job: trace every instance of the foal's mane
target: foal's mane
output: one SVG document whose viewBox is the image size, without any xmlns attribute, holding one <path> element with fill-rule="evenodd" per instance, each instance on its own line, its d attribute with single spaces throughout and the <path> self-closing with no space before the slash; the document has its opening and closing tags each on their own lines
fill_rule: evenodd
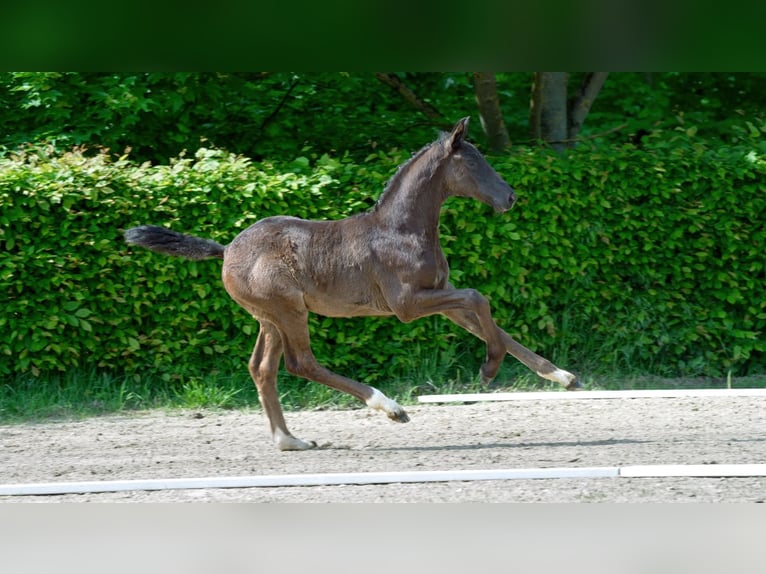
<svg viewBox="0 0 766 574">
<path fill-rule="evenodd" d="M 405 174 L 425 155 L 432 149 L 436 147 L 442 148 L 442 144 L 449 135 L 444 131 L 437 140 L 426 145 L 412 155 L 410 159 L 399 166 L 394 174 L 388 181 L 372 210 L 376 210 L 387 195 L 389 195 L 398 189 Z M 436 159 L 430 158 L 429 165 L 436 163 Z"/>
</svg>

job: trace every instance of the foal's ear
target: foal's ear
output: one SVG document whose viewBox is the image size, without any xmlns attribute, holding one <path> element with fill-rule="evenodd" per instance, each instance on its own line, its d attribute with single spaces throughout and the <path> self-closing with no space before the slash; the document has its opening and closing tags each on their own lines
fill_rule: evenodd
<svg viewBox="0 0 766 574">
<path fill-rule="evenodd" d="M 450 144 L 453 151 L 458 149 L 462 143 L 467 134 L 468 125 L 470 117 L 465 117 L 458 121 L 452 130 L 449 137 Z"/>
</svg>

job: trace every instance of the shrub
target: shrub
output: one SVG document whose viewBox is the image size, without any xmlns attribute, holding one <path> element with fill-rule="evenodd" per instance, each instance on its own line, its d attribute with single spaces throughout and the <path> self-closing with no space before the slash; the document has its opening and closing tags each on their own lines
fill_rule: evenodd
<svg viewBox="0 0 766 574">
<path fill-rule="evenodd" d="M 764 152 L 758 139 L 736 147 L 711 149 L 684 133 L 675 140 L 648 140 L 644 149 L 628 146 L 615 149 L 579 148 L 562 157 L 527 149 L 490 161 L 519 192 L 519 204 L 507 215 L 495 216 L 485 205 L 454 198 L 445 205 L 441 233 L 455 285 L 476 287 L 490 298 L 498 323 L 531 348 L 580 370 L 625 369 L 671 374 L 763 372 L 765 308 L 764 285 Z M 38 149 L 0 159 L 0 292 L 5 300 L 0 322 L 0 376 L 93 368 L 167 378 L 213 371 L 230 372 L 244 369 L 258 325 L 230 299 L 220 285 L 220 261 L 189 262 L 126 247 L 121 231 L 136 224 L 155 223 L 227 243 L 246 226 L 267 215 L 284 214 L 332 220 L 370 207 L 406 153 L 382 151 L 357 164 L 347 157 L 300 157 L 289 163 L 252 162 L 241 156 L 204 148 L 164 165 L 135 164 L 128 158 Z M 316 355 L 330 367 L 364 380 L 385 380 L 412 366 L 414 348 L 428 348 L 439 354 L 461 345 L 479 359 L 483 345 L 439 317 L 404 325 L 391 318 L 342 320 L 314 317 L 311 323 Z"/>
<path fill-rule="evenodd" d="M 766 324 L 766 302 L 763 297 L 764 271 L 763 246 L 766 235 L 762 221 L 766 202 L 763 184 L 766 161 L 749 148 L 709 148 L 684 136 L 672 142 L 652 141 L 645 150 L 629 146 L 616 150 L 576 150 L 565 159 L 516 156 L 500 166 L 510 177 L 515 171 L 518 188 L 528 191 L 519 207 L 517 257 L 508 257 L 513 267 L 505 272 L 509 285 L 518 285 L 507 300 L 515 311 L 528 304 L 532 311 L 524 320 L 537 346 L 568 349 L 574 362 L 624 371 L 640 369 L 690 375 L 763 370 L 764 341 L 759 339 Z M 590 353 L 588 361 L 577 351 Z"/>
</svg>

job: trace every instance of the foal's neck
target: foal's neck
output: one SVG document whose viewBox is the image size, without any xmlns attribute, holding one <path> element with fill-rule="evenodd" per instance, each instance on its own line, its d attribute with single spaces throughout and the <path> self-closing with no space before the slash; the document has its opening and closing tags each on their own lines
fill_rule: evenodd
<svg viewBox="0 0 766 574">
<path fill-rule="evenodd" d="M 447 196 L 446 188 L 441 176 L 438 162 L 429 158 L 429 150 L 427 149 L 415 156 L 397 172 L 381 196 L 373 212 L 382 224 L 395 227 L 400 231 L 414 233 L 423 233 L 434 238 L 438 236 L 440 209 Z"/>
</svg>

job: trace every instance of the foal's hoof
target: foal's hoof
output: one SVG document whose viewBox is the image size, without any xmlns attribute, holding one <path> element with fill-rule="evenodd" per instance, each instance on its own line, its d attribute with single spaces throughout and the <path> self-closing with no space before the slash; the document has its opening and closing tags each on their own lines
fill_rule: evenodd
<svg viewBox="0 0 766 574">
<path fill-rule="evenodd" d="M 486 376 L 483 372 L 480 372 L 480 380 L 481 384 L 484 388 L 488 388 L 491 384 L 494 378 L 495 377 L 490 377 Z"/>
<path fill-rule="evenodd" d="M 481 366 L 479 374 L 481 383 L 484 387 L 488 387 L 495 378 L 498 372 L 501 365 L 502 358 L 501 356 L 501 360 L 492 362 L 487 361 Z"/>
<path fill-rule="evenodd" d="M 575 391 L 579 390 L 583 388 L 583 385 L 579 379 L 574 379 L 570 384 L 565 387 L 565 390 L 570 391 Z"/>
<path fill-rule="evenodd" d="M 554 370 L 546 373 L 540 372 L 536 373 L 540 376 L 546 379 L 557 383 L 567 390 L 573 390 L 582 386 L 577 377 L 573 374 L 558 368 L 554 368 Z"/>
<path fill-rule="evenodd" d="M 388 417 L 392 420 L 396 422 L 405 423 L 410 421 L 410 419 L 406 412 L 400 406 L 398 409 L 388 413 Z"/>
<path fill-rule="evenodd" d="M 373 388 L 373 393 L 371 397 L 367 399 L 366 404 L 373 409 L 383 411 L 392 420 L 398 422 L 408 422 L 409 418 L 405 411 L 397 402 L 390 399 L 378 390 Z"/>
<path fill-rule="evenodd" d="M 304 441 L 290 435 L 275 436 L 275 441 L 277 448 L 281 451 L 300 451 L 313 449 L 317 447 L 317 443 L 314 441 Z"/>
</svg>

